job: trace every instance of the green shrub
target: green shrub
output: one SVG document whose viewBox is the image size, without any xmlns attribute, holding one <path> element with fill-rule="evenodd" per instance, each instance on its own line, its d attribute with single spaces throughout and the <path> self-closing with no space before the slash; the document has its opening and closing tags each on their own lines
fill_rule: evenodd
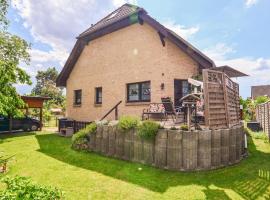
<svg viewBox="0 0 270 200">
<path fill-rule="evenodd" d="M 72 136 L 72 147 L 75 149 L 85 149 L 87 148 L 87 144 L 89 140 L 89 134 L 96 132 L 97 127 L 96 123 L 91 123 L 91 124 L 86 126 L 86 128 L 80 130 Z"/>
<path fill-rule="evenodd" d="M 129 116 L 122 116 L 119 120 L 118 124 L 118 128 L 119 128 L 124 131 L 127 131 L 133 128 L 136 128 L 139 122 L 139 119 L 137 117 Z"/>
<path fill-rule="evenodd" d="M 139 125 L 138 130 L 138 132 L 139 136 L 145 139 L 153 139 L 156 135 L 158 131 L 159 127 L 159 124 L 155 123 L 157 122 L 151 121 L 144 121 Z"/>
<path fill-rule="evenodd" d="M 172 130 L 176 130 L 178 129 L 174 126 L 173 126 L 169 129 Z"/>
<path fill-rule="evenodd" d="M 6 177 L 1 180 L 2 182 L 6 184 L 6 188 L 5 190 L 0 192 L 0 199 L 3 200 L 8 200 L 12 199 L 17 200 L 15 199 L 31 200 L 35 199 L 50 200 L 60 200 L 64 199 L 64 196 L 62 191 L 56 188 L 38 185 L 31 182 L 30 178 L 17 176 L 15 177 Z"/>
<path fill-rule="evenodd" d="M 186 131 L 188 131 L 188 126 L 184 124 L 182 125 L 181 125 L 180 129 Z"/>
</svg>

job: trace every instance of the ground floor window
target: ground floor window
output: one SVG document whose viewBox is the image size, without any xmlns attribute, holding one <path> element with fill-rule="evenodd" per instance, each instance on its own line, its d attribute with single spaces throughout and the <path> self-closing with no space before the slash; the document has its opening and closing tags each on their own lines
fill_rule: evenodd
<svg viewBox="0 0 270 200">
<path fill-rule="evenodd" d="M 82 101 L 82 90 L 80 89 L 78 90 L 74 90 L 74 105 L 81 105 Z"/>
<path fill-rule="evenodd" d="M 96 96 L 95 101 L 96 104 L 102 104 L 102 87 L 97 87 L 96 89 L 95 87 L 95 92 Z"/>
<path fill-rule="evenodd" d="M 127 84 L 127 102 L 150 102 L 151 94 L 151 86 L 150 81 L 145 81 L 147 82 L 143 82 L 131 83 Z"/>
</svg>

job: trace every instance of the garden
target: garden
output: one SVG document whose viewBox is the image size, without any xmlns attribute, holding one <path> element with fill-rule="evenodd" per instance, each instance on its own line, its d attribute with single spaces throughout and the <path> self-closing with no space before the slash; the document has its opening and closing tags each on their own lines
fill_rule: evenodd
<svg viewBox="0 0 270 200">
<path fill-rule="evenodd" d="M 7 164 L 7 172 L 1 175 L 2 182 L 0 187 L 1 191 L 0 196 L 3 199 L 10 199 L 3 197 L 5 193 L 14 193 L 21 186 L 30 179 L 15 177 L 31 177 L 31 182 L 21 191 L 29 192 L 38 190 L 46 194 L 55 193 L 55 199 L 170 199 L 270 199 L 270 146 L 264 134 L 260 133 L 254 133 L 249 131 L 248 143 L 249 147 L 248 154 L 248 158 L 243 160 L 239 164 L 224 168 L 211 171 L 195 172 L 177 172 L 159 169 L 141 164 L 106 157 L 93 152 L 73 150 L 72 145 L 72 140 L 69 138 L 60 137 L 54 133 L 48 132 L 17 133 L 1 135 L 0 151 L 11 156 L 14 155 Z M 6 185 L 7 182 L 12 182 L 9 191 L 7 192 Z M 29 197 L 23 199 L 34 199 Z"/>
</svg>

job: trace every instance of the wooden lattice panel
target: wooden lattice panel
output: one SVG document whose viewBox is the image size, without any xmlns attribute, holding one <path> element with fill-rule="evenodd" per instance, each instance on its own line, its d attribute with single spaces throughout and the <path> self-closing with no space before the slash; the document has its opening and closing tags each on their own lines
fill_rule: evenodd
<svg viewBox="0 0 270 200">
<path fill-rule="evenodd" d="M 262 128 L 264 132 L 268 134 L 270 139 L 270 102 L 265 103 L 261 104 L 256 107 L 256 119 L 259 123 L 260 122 Z"/>
<path fill-rule="evenodd" d="M 239 89 L 239 85 L 231 80 L 227 75 L 222 72 L 215 71 L 211 70 L 203 70 L 204 91 L 205 107 L 205 118 L 206 124 L 210 129 L 226 128 L 231 127 L 240 123 L 240 114 Z"/>
</svg>

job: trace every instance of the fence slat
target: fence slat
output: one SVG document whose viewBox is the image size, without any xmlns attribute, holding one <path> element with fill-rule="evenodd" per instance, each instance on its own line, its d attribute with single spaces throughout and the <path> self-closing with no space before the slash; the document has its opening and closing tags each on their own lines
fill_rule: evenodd
<svg viewBox="0 0 270 200">
<path fill-rule="evenodd" d="M 221 132 L 221 161 L 222 165 L 228 165 L 229 161 L 229 142 L 230 130 L 228 129 L 223 129 Z"/>
<path fill-rule="evenodd" d="M 178 130 L 179 131 L 172 130 L 168 130 L 168 134 L 167 149 L 167 165 L 169 169 L 177 169 L 179 170 L 183 168 L 182 163 L 182 150 L 183 152 L 182 145 L 182 132 Z"/>
<path fill-rule="evenodd" d="M 134 156 L 134 129 L 132 129 L 124 133 L 125 137 L 124 138 L 124 154 L 123 159 L 128 160 L 132 160 Z"/>
<path fill-rule="evenodd" d="M 221 130 L 213 130 L 212 133 L 211 138 L 212 136 L 211 143 L 211 160 L 212 166 L 214 166 L 215 167 L 220 165 L 221 163 Z"/>
<path fill-rule="evenodd" d="M 107 125 L 103 125 L 102 137 L 101 142 L 101 150 L 102 154 L 106 155 L 107 153 L 108 155 L 109 145 L 109 133 L 108 135 L 109 126 Z"/>
<path fill-rule="evenodd" d="M 95 145 L 95 150 L 93 151 L 97 152 L 101 152 L 102 144 L 102 135 L 103 127 L 100 125 L 97 126 L 96 136 Z"/>
<path fill-rule="evenodd" d="M 210 130 L 208 131 L 200 131 L 198 134 L 198 167 L 201 169 L 210 169 L 211 167 L 211 132 Z"/>
<path fill-rule="evenodd" d="M 229 140 L 230 144 L 229 149 L 229 159 L 230 163 L 235 163 L 236 157 L 236 130 L 237 129 L 233 128 L 231 130 L 230 128 Z"/>
<path fill-rule="evenodd" d="M 125 135 L 124 135 L 125 133 L 121 130 L 118 128 L 117 127 L 116 136 L 116 149 L 115 156 L 119 158 L 123 158 L 124 154 L 124 143 Z"/>
<path fill-rule="evenodd" d="M 166 167 L 167 165 L 167 140 L 168 134 L 166 129 L 160 129 L 157 134 L 156 136 L 155 145 L 155 165 L 159 167 Z"/>
<path fill-rule="evenodd" d="M 109 143 L 108 156 L 113 156 L 115 155 L 116 139 L 116 126 L 109 126 L 108 135 L 109 139 Z"/>
<path fill-rule="evenodd" d="M 144 140 L 143 145 L 143 156 L 144 160 L 143 161 L 144 163 L 152 165 L 154 162 L 154 140 L 150 139 L 148 140 Z"/>
<path fill-rule="evenodd" d="M 197 132 L 193 131 L 189 132 L 190 131 L 183 131 L 183 138 L 182 142 L 183 148 L 183 165 L 184 169 L 188 170 L 192 170 L 197 168 L 197 151 L 198 137 Z"/>
</svg>

